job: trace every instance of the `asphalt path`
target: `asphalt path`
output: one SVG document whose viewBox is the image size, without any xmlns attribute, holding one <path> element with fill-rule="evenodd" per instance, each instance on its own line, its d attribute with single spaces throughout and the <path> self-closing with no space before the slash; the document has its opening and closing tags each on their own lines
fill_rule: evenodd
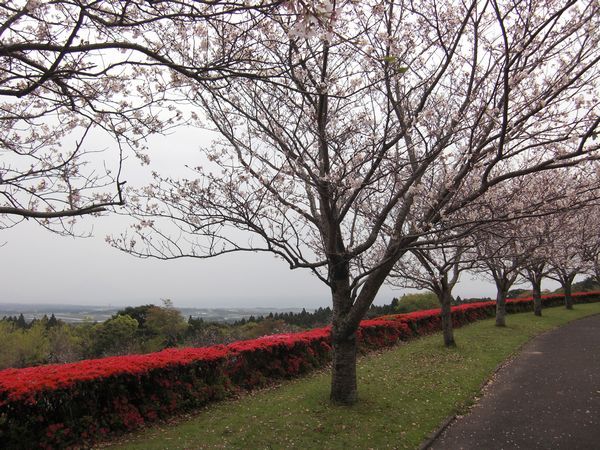
<svg viewBox="0 0 600 450">
<path fill-rule="evenodd" d="M 523 347 L 519 355 L 497 372 L 491 381 L 485 388 L 482 397 L 466 416 L 457 418 L 428 448 L 436 450 L 475 449 L 480 450 L 523 449 L 600 450 L 600 314 L 571 322 L 571 323 L 537 337 Z"/>
</svg>

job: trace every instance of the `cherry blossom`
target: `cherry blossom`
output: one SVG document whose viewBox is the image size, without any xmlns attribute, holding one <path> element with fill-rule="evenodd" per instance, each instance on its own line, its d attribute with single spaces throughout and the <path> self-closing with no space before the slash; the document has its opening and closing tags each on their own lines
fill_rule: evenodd
<svg viewBox="0 0 600 450">
<path fill-rule="evenodd" d="M 353 2 L 296 2 L 239 20 L 236 28 L 211 37 L 209 48 L 214 55 L 238 55 L 203 77 L 178 62 L 170 67 L 176 74 L 174 87 L 198 113 L 201 128 L 210 128 L 219 136 L 181 179 L 157 175 L 154 183 L 136 194 L 128 209 L 136 218 L 154 220 L 112 239 L 115 246 L 140 257 L 177 258 L 184 256 L 206 258 L 237 251 L 271 252 L 293 268 L 309 269 L 330 289 L 334 313 L 332 333 L 334 356 L 331 398 L 335 403 L 350 404 L 357 400 L 355 369 L 356 333 L 360 322 L 394 266 L 409 250 L 432 244 L 454 214 L 461 213 L 467 222 L 505 220 L 517 217 L 532 206 L 511 193 L 511 180 L 521 180 L 530 174 L 589 164 L 598 157 L 598 74 L 600 17 L 597 1 L 548 1 L 526 5 L 506 2 Z M 500 213 L 483 209 L 487 192 L 505 192 L 516 204 Z M 190 45 L 190 34 L 182 33 L 182 46 Z"/>
</svg>

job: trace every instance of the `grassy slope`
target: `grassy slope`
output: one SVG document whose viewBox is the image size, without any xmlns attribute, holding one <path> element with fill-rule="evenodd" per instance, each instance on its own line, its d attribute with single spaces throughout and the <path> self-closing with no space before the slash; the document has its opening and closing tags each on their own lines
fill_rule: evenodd
<svg viewBox="0 0 600 450">
<path fill-rule="evenodd" d="M 485 320 L 455 331 L 459 348 L 448 350 L 442 347 L 440 334 L 426 337 L 378 354 L 371 354 L 359 360 L 359 403 L 351 408 L 331 406 L 328 402 L 329 374 L 325 372 L 288 382 L 279 387 L 251 394 L 243 398 L 212 405 L 192 416 L 178 419 L 177 423 L 158 425 L 125 437 L 115 448 L 141 449 L 242 448 L 326 448 L 330 449 L 415 448 L 449 415 L 464 410 L 479 392 L 481 385 L 497 366 L 534 335 L 581 317 L 600 312 L 600 303 L 576 306 L 576 310 L 568 311 L 561 307 L 544 310 L 543 318 L 536 318 L 530 313 L 507 316 L 508 328 L 495 328 L 493 320 Z"/>
</svg>

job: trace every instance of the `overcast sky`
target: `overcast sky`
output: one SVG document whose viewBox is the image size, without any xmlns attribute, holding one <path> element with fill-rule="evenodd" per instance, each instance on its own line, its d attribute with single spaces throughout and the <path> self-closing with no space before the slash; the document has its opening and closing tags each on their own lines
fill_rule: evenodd
<svg viewBox="0 0 600 450">
<path fill-rule="evenodd" d="M 119 234 L 127 228 L 124 218 L 116 216 L 80 219 L 79 230 L 93 230 L 94 237 L 84 239 L 58 236 L 44 229 L 33 221 L 25 221 L 12 229 L 2 230 L 0 236 L 0 254 L 2 258 L 2 303 L 55 303 L 99 305 L 131 305 L 147 303 L 159 304 L 162 298 L 170 298 L 176 306 L 205 307 L 304 307 L 311 308 L 330 305 L 330 297 L 327 287 L 307 270 L 290 270 L 285 263 L 265 254 L 244 253 L 232 254 L 208 260 L 186 259 L 163 261 L 152 259 L 139 259 L 111 248 L 105 241 L 106 234 Z M 209 135 L 195 130 L 186 130 L 170 136 L 155 138 L 148 144 L 152 150 L 152 168 L 174 174 L 187 164 L 196 165 L 200 146 L 208 143 Z M 495 288 L 491 283 L 466 274 L 454 294 L 463 297 L 495 297 Z M 384 287 L 376 299 L 377 304 L 388 303 L 406 291 Z M 143 176 L 135 161 L 130 161 L 124 177 L 130 184 L 140 182 Z M 546 281 L 544 287 L 554 289 L 558 284 Z"/>
<path fill-rule="evenodd" d="M 305 270 L 290 270 L 285 263 L 265 254 L 233 254 L 209 260 L 182 259 L 171 261 L 162 261 L 151 259 L 138 259 L 114 249 L 104 242 L 103 237 L 111 227 L 118 228 L 119 218 L 96 218 L 94 228 L 96 236 L 91 238 L 78 238 L 60 237 L 45 230 L 33 222 L 21 224 L 14 229 L 2 231 L 2 240 L 7 243 L 1 248 L 3 288 L 0 302 L 21 303 L 57 303 L 103 305 L 122 305 L 148 303 L 159 303 L 162 298 L 171 298 L 177 306 L 213 307 L 228 306 L 307 307 L 327 306 L 330 302 L 327 287 Z M 468 275 L 456 290 L 456 294 L 466 297 L 493 296 L 495 291 L 491 284 L 480 280 L 471 281 Z M 376 303 L 389 303 L 393 297 L 401 295 L 402 291 L 383 288 Z"/>
</svg>

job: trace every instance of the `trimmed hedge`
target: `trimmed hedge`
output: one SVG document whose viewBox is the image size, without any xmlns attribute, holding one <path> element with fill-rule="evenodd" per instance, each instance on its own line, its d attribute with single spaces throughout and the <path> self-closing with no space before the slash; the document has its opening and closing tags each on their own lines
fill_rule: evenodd
<svg viewBox="0 0 600 450">
<path fill-rule="evenodd" d="M 330 328 L 326 327 L 300 333 L 271 336 L 224 345 L 201 348 L 168 349 L 157 353 L 105 358 L 60 365 L 50 365 L 0 371 L 0 440 L 2 448 L 26 449 L 89 446 L 99 438 L 136 428 L 146 423 L 188 410 L 282 378 L 290 378 L 327 364 L 331 358 Z M 441 330 L 440 309 L 407 313 L 362 321 L 357 335 L 362 349 L 367 350 L 391 346 L 401 341 Z M 466 304 L 452 308 L 453 325 L 457 327 L 478 320 L 495 316 L 495 301 Z M 507 300 L 507 313 L 533 310 L 532 298 Z M 600 301 L 600 292 L 572 294 L 577 303 Z M 542 298 L 545 307 L 563 304 L 564 295 L 549 295 Z"/>
</svg>

